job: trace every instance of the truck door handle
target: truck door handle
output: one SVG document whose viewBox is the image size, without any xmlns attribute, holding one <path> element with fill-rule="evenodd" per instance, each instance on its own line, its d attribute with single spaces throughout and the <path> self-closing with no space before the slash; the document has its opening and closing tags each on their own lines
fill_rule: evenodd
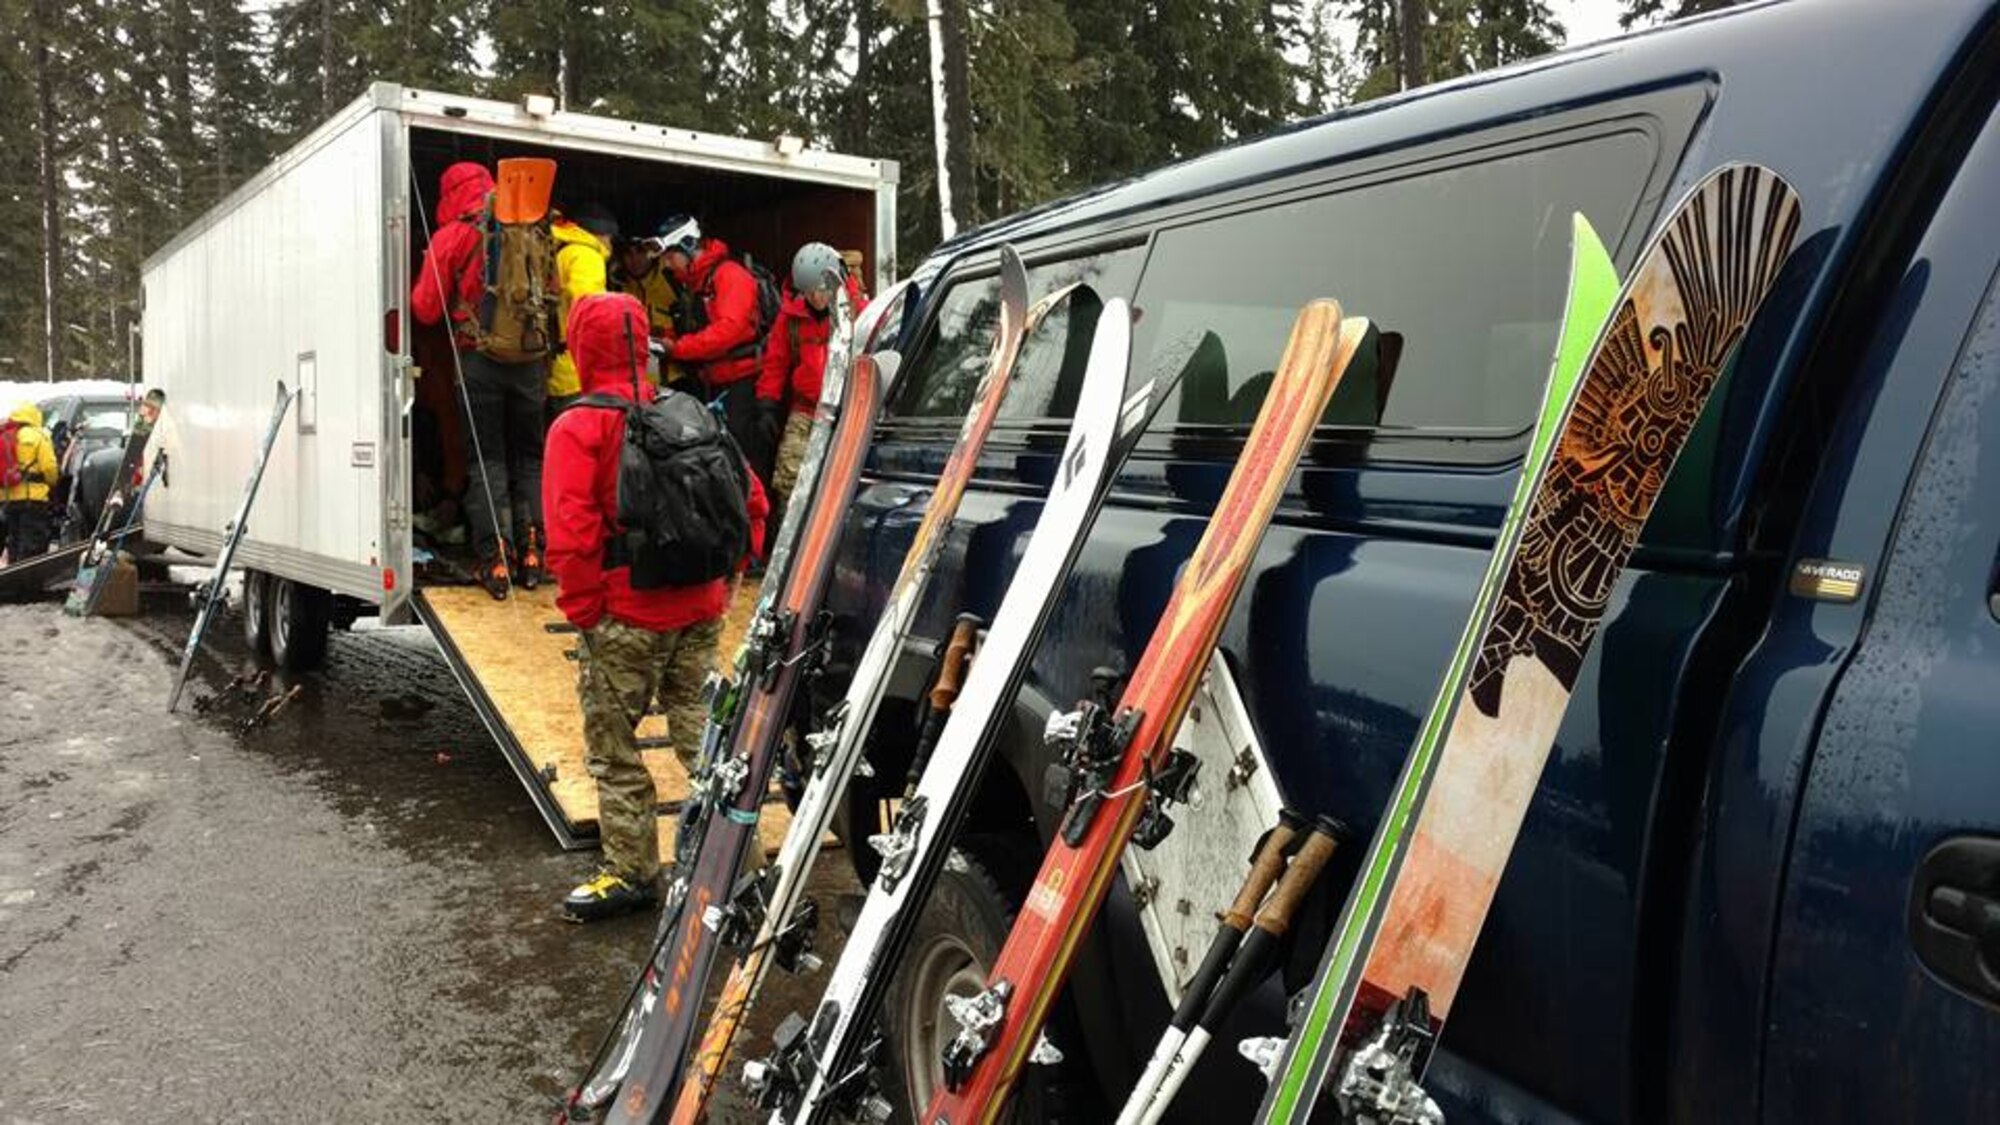
<svg viewBox="0 0 2000 1125">
<path fill-rule="evenodd" d="M 1926 855 L 1916 872 L 1911 899 L 1911 942 L 1917 955 L 1927 968 L 1953 987 L 1989 1004 L 2000 1005 L 2000 838 L 1963 836 L 1941 842 Z"/>
</svg>

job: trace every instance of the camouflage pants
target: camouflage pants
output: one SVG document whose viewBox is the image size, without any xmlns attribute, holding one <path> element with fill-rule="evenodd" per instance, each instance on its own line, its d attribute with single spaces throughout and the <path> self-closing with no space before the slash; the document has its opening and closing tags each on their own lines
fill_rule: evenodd
<svg viewBox="0 0 2000 1125">
<path fill-rule="evenodd" d="M 705 678 L 714 666 L 721 621 L 713 620 L 662 633 L 640 628 L 606 617 L 583 636 L 578 688 L 584 720 L 587 768 L 596 780 L 599 798 L 598 822 L 605 867 L 629 880 L 654 880 L 660 867 L 656 827 L 657 790 L 637 748 L 636 729 L 656 697 L 665 716 L 675 755 L 691 776 L 707 714 L 701 691 Z"/>
<path fill-rule="evenodd" d="M 814 422 L 814 416 L 810 413 L 790 412 L 788 417 L 777 454 L 772 486 L 780 502 L 787 498 L 795 487 Z"/>
</svg>

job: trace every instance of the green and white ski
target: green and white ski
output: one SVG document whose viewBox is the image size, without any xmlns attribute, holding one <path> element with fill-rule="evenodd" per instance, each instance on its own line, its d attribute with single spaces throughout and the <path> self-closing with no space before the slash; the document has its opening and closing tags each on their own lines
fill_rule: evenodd
<svg viewBox="0 0 2000 1125">
<path fill-rule="evenodd" d="M 1710 173 L 1669 215 L 1606 311 L 1607 266 L 1580 219 L 1578 260 L 1560 349 L 1522 476 L 1464 635 L 1391 798 L 1258 1116 L 1261 1123 L 1306 1121 L 1330 1074 L 1342 1118 L 1383 1123 L 1433 1122 L 1441 1116 L 1418 1084 L 1451 1007 L 1603 611 L 1673 464 L 1744 333 L 1788 260 L 1800 225 L 1800 206 L 1794 189 L 1767 168 L 1737 164 Z"/>
</svg>

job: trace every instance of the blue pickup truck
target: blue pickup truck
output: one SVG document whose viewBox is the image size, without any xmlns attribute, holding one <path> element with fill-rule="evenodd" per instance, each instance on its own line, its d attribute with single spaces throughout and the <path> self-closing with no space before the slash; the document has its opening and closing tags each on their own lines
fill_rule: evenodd
<svg viewBox="0 0 2000 1125">
<path fill-rule="evenodd" d="M 1793 0 L 1754 5 L 1355 108 L 1006 219 L 943 245 L 913 272 L 921 296 L 895 337 L 906 359 L 843 544 L 832 606 L 843 619 L 873 619 L 979 374 L 994 318 L 998 247 L 1021 249 L 1037 295 L 1074 280 L 1090 287 L 1030 343 L 900 676 L 901 711 L 885 712 L 848 829 L 868 826 L 901 779 L 932 647 L 959 611 L 991 612 L 1033 523 L 1074 399 L 1099 298 L 1126 297 L 1137 311 L 1133 380 L 1188 359 L 1187 339 L 1211 332 L 1098 519 L 1017 706 L 1019 732 L 990 773 L 927 932 L 967 963 L 921 975 L 931 992 L 976 984 L 1056 821 L 1043 784 L 1042 712 L 1088 692 L 1092 668 L 1134 662 L 1223 484 L 1299 305 L 1329 295 L 1381 328 L 1386 359 L 1372 384 L 1337 398 L 1294 480 L 1221 643 L 1284 801 L 1371 833 L 1466 615 L 1522 457 L 1566 289 L 1570 213 L 1583 212 L 1627 270 L 1665 207 L 1712 166 L 1754 160 L 1786 176 L 1804 198 L 1799 250 L 1716 395 L 1614 596 L 1494 907 L 1428 1083 L 1452 1121 L 2000 1121 L 2000 173 L 2000 4 L 1992 0 Z M 1057 1028 L 1067 1057 L 1026 1089 L 1023 1120 L 1109 1120 L 1166 1018 L 1168 1001 L 1122 882 L 1076 971 Z M 1284 974 L 1240 1013 L 1181 1098 L 1182 1121 L 1247 1118 L 1262 1080 L 1227 1044 L 1283 1030 L 1285 989 L 1301 986 L 1352 873 L 1352 854 L 1315 905 Z M 904 991 L 888 1019 L 909 1060 L 937 1041 L 937 997 Z"/>
</svg>

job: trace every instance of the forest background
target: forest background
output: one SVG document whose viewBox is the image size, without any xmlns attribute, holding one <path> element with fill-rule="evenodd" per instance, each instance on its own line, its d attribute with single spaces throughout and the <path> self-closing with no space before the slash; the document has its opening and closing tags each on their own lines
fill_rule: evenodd
<svg viewBox="0 0 2000 1125">
<path fill-rule="evenodd" d="M 146 256 L 374 80 L 511 100 L 528 93 L 552 93 L 566 109 L 747 136 L 797 135 L 816 145 L 900 162 L 898 258 L 912 263 L 936 244 L 947 220 L 960 228 L 1350 104 L 1543 54 L 1575 39 L 1564 18 L 1598 35 L 1728 6 L 1728 0 L 548 0 L 0 0 L 0 381 L 126 376 L 135 336 L 139 268 Z"/>
</svg>

